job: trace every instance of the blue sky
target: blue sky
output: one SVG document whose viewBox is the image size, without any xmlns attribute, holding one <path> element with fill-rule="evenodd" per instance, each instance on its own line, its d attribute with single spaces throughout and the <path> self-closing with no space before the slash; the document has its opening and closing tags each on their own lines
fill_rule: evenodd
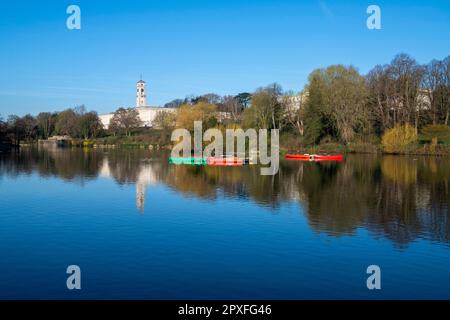
<svg viewBox="0 0 450 320">
<path fill-rule="evenodd" d="M 42 0 L 28 1 L 2 2 L 0 6 L 0 114 L 4 117 L 9 114 L 36 114 L 41 111 L 53 111 L 84 104 L 89 109 L 101 113 L 113 111 L 119 106 L 133 106 L 135 102 L 135 83 L 142 74 L 148 85 L 148 104 L 161 105 L 173 99 L 211 92 L 222 94 L 234 94 L 277 82 L 286 90 L 299 91 L 305 85 L 309 73 L 316 68 L 339 63 L 356 66 L 363 74 L 377 64 L 387 63 L 399 52 L 409 53 L 422 64 L 434 58 L 441 59 L 450 54 L 450 0 L 371 1 L 351 0 L 308 0 L 304 1 L 274 0 L 212 0 L 116 1 L 96 0 Z M 378 4 L 382 11 L 382 30 L 367 30 L 366 25 L 366 8 L 371 4 Z M 67 30 L 66 25 L 66 7 L 75 3 L 81 7 L 81 30 Z"/>
</svg>

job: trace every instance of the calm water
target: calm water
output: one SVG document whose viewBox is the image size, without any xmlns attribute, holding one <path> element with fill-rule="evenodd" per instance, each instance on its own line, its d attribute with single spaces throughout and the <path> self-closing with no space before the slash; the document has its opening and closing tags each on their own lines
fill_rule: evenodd
<svg viewBox="0 0 450 320">
<path fill-rule="evenodd" d="M 240 298 L 265 299 L 342 298 L 450 298 L 450 160 L 418 157 L 370 156 L 351 156 L 342 164 L 282 162 L 279 174 L 273 177 L 261 177 L 257 167 L 229 168 L 169 166 L 165 156 L 143 151 L 118 151 L 66 150 L 52 151 L 24 150 L 19 154 L 0 156 L 0 298 L 138 298 L 191 299 Z M 80 265 L 82 272 L 82 291 L 73 292 L 66 290 L 66 267 L 72 264 Z M 373 263 L 382 268 L 382 290 L 374 292 L 366 288 L 366 268 Z"/>
</svg>

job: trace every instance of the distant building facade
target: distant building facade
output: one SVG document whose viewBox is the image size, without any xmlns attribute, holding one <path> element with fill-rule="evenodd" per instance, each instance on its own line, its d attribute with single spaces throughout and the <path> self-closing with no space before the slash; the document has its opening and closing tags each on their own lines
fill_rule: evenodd
<svg viewBox="0 0 450 320">
<path fill-rule="evenodd" d="M 309 97 L 309 91 L 303 91 L 297 94 L 284 96 L 280 97 L 280 102 L 285 102 L 289 110 L 296 111 L 304 107 Z"/>
</svg>

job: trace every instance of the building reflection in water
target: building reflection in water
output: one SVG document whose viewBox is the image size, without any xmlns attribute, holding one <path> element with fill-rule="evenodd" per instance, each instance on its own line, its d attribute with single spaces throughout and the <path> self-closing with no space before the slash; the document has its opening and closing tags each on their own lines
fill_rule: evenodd
<svg viewBox="0 0 450 320">
<path fill-rule="evenodd" d="M 66 181 L 81 182 L 101 176 L 110 178 L 120 185 L 131 184 L 136 188 L 136 207 L 143 213 L 145 206 L 145 194 L 149 186 L 160 184 L 172 189 L 181 196 L 193 197 L 207 201 L 214 201 L 219 197 L 248 202 L 282 214 L 282 206 L 287 203 L 298 204 L 300 213 L 305 216 L 311 229 L 331 236 L 352 235 L 361 227 L 377 237 L 381 236 L 391 240 L 399 247 L 404 247 L 421 237 L 448 244 L 450 240 L 450 161 L 444 158 L 356 155 L 348 157 L 345 162 L 339 164 L 327 163 L 312 163 L 282 162 L 277 176 L 261 176 L 258 167 L 254 166 L 228 168 L 188 166 L 169 166 L 167 159 L 168 155 L 150 154 L 148 150 L 132 150 L 103 152 L 98 150 L 24 150 L 19 153 L 0 157 L 0 176 L 37 173 L 44 177 L 54 176 Z"/>
<path fill-rule="evenodd" d="M 136 206 L 139 211 L 143 213 L 145 208 L 145 198 L 146 190 L 148 186 L 157 185 L 158 181 L 154 170 L 155 166 L 145 161 L 137 165 L 136 172 L 137 172 L 135 184 L 136 192 Z M 114 178 L 113 172 L 111 169 L 109 160 L 107 155 L 103 159 L 102 164 L 100 168 L 99 175 L 103 177 Z"/>
</svg>

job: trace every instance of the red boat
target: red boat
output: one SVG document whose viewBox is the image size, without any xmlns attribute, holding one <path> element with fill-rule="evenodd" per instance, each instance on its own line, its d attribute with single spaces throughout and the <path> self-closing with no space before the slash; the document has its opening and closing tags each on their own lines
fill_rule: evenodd
<svg viewBox="0 0 450 320">
<path fill-rule="evenodd" d="M 305 154 L 287 154 L 285 157 L 286 159 L 291 160 L 308 161 L 312 160 L 311 159 L 311 155 Z"/>
<path fill-rule="evenodd" d="M 243 166 L 244 164 L 244 159 L 242 159 L 234 157 L 208 157 L 207 160 L 207 164 L 211 166 Z"/>
<path fill-rule="evenodd" d="M 339 162 L 344 160 L 344 159 L 343 155 L 324 155 L 326 156 L 320 155 L 314 155 L 314 161 L 339 161 Z"/>
<path fill-rule="evenodd" d="M 299 154 L 288 154 L 284 157 L 288 160 L 305 161 L 339 161 L 339 162 L 344 160 L 344 159 L 343 155 L 319 155 Z"/>
</svg>

